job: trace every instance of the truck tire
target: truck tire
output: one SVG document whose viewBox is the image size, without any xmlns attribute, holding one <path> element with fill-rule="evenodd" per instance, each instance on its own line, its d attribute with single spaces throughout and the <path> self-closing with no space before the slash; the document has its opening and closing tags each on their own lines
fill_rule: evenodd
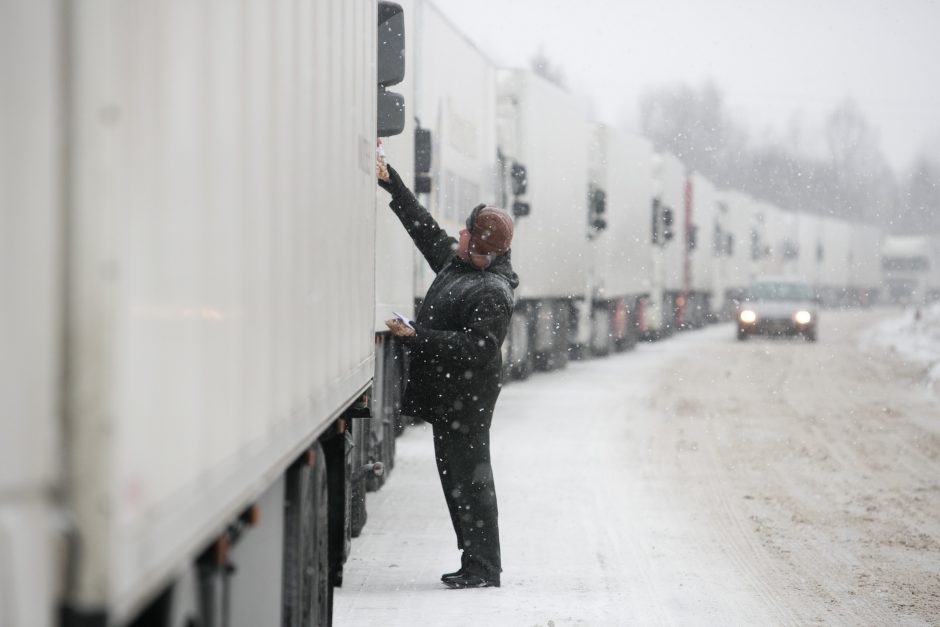
<svg viewBox="0 0 940 627">
<path fill-rule="evenodd" d="M 306 455 L 289 469 L 286 478 L 284 529 L 282 599 L 282 627 L 327 627 L 331 624 L 333 595 L 333 588 L 330 578 L 327 477 L 325 457 L 319 443 L 311 447 L 311 455 Z"/>
<path fill-rule="evenodd" d="M 742 328 L 738 327 L 737 332 L 737 340 L 740 341 L 744 341 L 748 339 L 748 332 Z"/>
</svg>

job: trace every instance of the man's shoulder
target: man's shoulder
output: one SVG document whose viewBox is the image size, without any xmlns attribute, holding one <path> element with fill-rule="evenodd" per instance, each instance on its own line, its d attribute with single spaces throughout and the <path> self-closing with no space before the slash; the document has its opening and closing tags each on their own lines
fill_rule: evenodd
<svg viewBox="0 0 940 627">
<path fill-rule="evenodd" d="M 496 273 L 484 272 L 482 284 L 483 292 L 488 296 L 504 301 L 511 309 L 514 301 L 513 290 L 512 286 L 509 280 L 505 277 Z"/>
</svg>

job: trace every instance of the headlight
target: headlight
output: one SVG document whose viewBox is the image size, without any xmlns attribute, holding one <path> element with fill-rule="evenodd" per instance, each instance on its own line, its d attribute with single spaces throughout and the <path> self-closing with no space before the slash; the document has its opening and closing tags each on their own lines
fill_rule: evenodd
<svg viewBox="0 0 940 627">
<path fill-rule="evenodd" d="M 811 314 L 807 311 L 798 311 L 794 316 L 794 320 L 799 324 L 809 324 L 812 318 Z"/>
<path fill-rule="evenodd" d="M 755 312 L 751 310 L 742 310 L 739 317 L 741 322 L 750 324 L 756 322 L 757 316 Z"/>
</svg>

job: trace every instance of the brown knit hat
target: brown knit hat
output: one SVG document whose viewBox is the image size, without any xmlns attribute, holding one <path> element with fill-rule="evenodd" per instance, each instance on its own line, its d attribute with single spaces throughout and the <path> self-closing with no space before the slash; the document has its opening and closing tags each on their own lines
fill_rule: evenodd
<svg viewBox="0 0 940 627">
<path fill-rule="evenodd" d="M 498 208 L 490 206 L 479 206 L 471 214 L 467 226 L 471 234 L 471 249 L 475 254 L 498 255 L 505 254 L 510 248 L 514 229 L 512 220 L 508 213 Z"/>
</svg>

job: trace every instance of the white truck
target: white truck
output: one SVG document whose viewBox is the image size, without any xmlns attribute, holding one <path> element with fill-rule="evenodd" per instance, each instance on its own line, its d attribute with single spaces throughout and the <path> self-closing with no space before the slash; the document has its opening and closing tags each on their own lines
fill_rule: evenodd
<svg viewBox="0 0 940 627">
<path fill-rule="evenodd" d="M 853 305 L 868 306 L 878 302 L 880 294 L 881 282 L 881 253 L 884 237 L 884 233 L 881 228 L 871 224 L 861 223 L 851 223 L 848 289 L 850 301 Z"/>
<path fill-rule="evenodd" d="M 661 223 L 660 248 L 662 252 L 661 273 L 661 287 L 663 295 L 659 335 L 668 336 L 684 324 L 685 296 L 688 290 L 689 269 L 687 265 L 687 233 L 686 206 L 687 172 L 685 164 L 676 156 L 667 152 L 659 152 L 655 171 L 659 219 Z M 647 324 L 653 326 L 658 322 L 654 315 L 648 317 Z"/>
<path fill-rule="evenodd" d="M 589 225 L 593 248 L 592 350 L 596 355 L 633 347 L 642 331 L 642 303 L 650 296 L 653 246 L 650 237 L 650 210 L 653 195 L 652 176 L 652 148 L 648 140 L 599 124 L 594 127 L 593 139 L 589 151 L 593 207 Z"/>
<path fill-rule="evenodd" d="M 403 39 L 400 6 L 365 0 L 233 4 L 106 0 L 69 4 L 47 0 L 12 0 L 0 8 L 0 288 L 4 336 L 0 372 L 0 621 L 4 627 L 63 625 L 327 625 L 349 543 L 353 484 L 363 480 L 349 432 L 364 432 L 374 365 L 375 137 L 401 129 L 401 98 L 385 89 L 399 79 Z"/>
<path fill-rule="evenodd" d="M 755 277 L 756 273 L 752 256 L 752 245 L 753 199 L 745 193 L 734 190 L 719 190 L 717 197 L 717 209 L 716 213 L 718 224 L 715 235 L 719 239 L 720 257 L 718 265 L 719 279 L 723 292 L 721 297 L 722 307 L 716 310 L 722 318 L 730 318 L 734 315 L 746 289 Z"/>
<path fill-rule="evenodd" d="M 817 290 L 823 304 L 827 306 L 839 306 L 848 304 L 848 288 L 850 281 L 850 264 L 851 254 L 850 243 L 852 231 L 850 223 L 842 219 L 822 214 L 819 218 L 819 274 Z"/>
<path fill-rule="evenodd" d="M 498 77 L 497 108 L 499 149 L 510 170 L 514 172 L 514 207 L 524 206 L 532 212 L 522 217 L 517 209 L 513 247 L 513 264 L 520 277 L 514 321 L 509 338 L 511 354 L 522 356 L 523 363 L 513 363 L 517 373 L 523 375 L 534 367 L 549 369 L 565 366 L 587 309 L 589 255 L 588 228 L 588 150 L 590 127 L 577 99 L 557 86 L 530 72 L 522 70 L 501 70 Z M 526 345 L 529 350 L 516 352 L 512 346 Z"/>
<path fill-rule="evenodd" d="M 686 223 L 684 244 L 688 258 L 687 287 L 684 320 L 691 327 L 700 327 L 713 320 L 723 303 L 723 291 L 719 269 L 721 245 L 718 224 L 718 191 L 714 184 L 698 172 L 691 172 L 688 179 L 687 200 L 688 210 L 684 219 Z"/>
<path fill-rule="evenodd" d="M 414 98 L 414 117 L 423 134 L 424 163 L 420 169 L 425 181 L 421 198 L 432 215 L 454 238 L 465 225 L 466 218 L 478 203 L 499 204 L 496 129 L 496 66 L 428 0 L 413 0 L 416 29 L 410 40 L 415 47 Z M 424 259 L 419 257 L 416 266 L 415 298 L 422 299 L 434 276 Z"/>
<path fill-rule="evenodd" d="M 801 280 L 816 289 L 820 282 L 821 262 L 820 219 L 817 215 L 805 212 L 796 212 L 794 229 L 796 242 L 796 255 L 792 265 L 792 276 Z"/>
<path fill-rule="evenodd" d="M 773 205 L 768 205 L 769 210 L 765 215 L 765 239 L 768 253 L 763 261 L 761 273 L 765 276 L 780 276 L 796 278 L 798 270 L 797 266 L 798 250 L 797 217 L 795 213 L 783 210 Z"/>
<path fill-rule="evenodd" d="M 890 236 L 885 239 L 881 250 L 882 262 L 882 277 L 886 301 L 906 305 L 923 305 L 940 299 L 940 236 L 917 235 L 915 236 Z"/>
</svg>

